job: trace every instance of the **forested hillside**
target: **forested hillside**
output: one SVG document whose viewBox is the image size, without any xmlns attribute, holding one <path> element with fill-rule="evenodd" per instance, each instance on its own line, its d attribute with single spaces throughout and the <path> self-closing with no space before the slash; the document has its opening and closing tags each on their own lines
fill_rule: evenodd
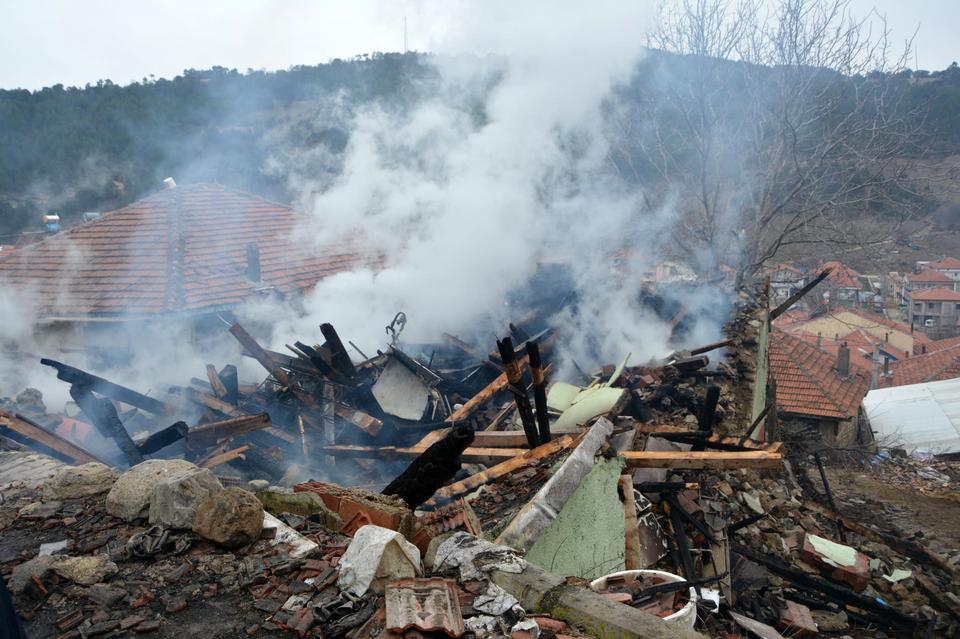
<svg viewBox="0 0 960 639">
<path fill-rule="evenodd" d="M 69 225 L 84 211 L 102 211 L 121 206 L 156 189 L 166 175 L 185 182 L 215 181 L 287 202 L 292 197 L 283 159 L 296 150 L 321 150 L 327 159 L 317 170 L 336 172 L 336 159 L 349 140 L 349 114 L 359 106 L 375 103 L 385 109 L 403 109 L 433 90 L 437 73 L 430 56 L 411 54 L 384 54 L 274 72 L 224 69 L 188 70 L 174 79 L 149 79 L 122 87 L 107 80 L 81 88 L 54 86 L 38 91 L 0 90 L 0 243 L 8 242 L 23 229 L 38 229 L 40 213 L 59 212 Z M 946 155 L 960 152 L 960 71 L 955 64 L 941 72 L 904 72 L 893 78 L 902 93 L 903 109 L 917 120 L 925 152 Z M 648 80 L 664 70 L 685 73 L 683 59 L 669 54 L 650 55 L 638 68 L 630 85 L 617 92 L 616 100 L 639 102 L 638 94 L 649 88 Z M 631 148 L 619 148 L 621 158 L 631 156 Z M 621 142 L 629 146 L 635 142 L 627 135 Z"/>
</svg>

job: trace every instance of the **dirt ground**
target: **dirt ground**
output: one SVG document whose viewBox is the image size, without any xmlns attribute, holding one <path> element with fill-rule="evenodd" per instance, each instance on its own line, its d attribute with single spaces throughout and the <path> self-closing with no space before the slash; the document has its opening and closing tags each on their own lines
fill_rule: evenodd
<svg viewBox="0 0 960 639">
<path fill-rule="evenodd" d="M 890 482 L 881 475 L 859 467 L 827 468 L 828 479 L 839 509 L 845 514 L 911 538 L 918 533 L 927 539 L 931 546 L 942 552 L 960 549 L 960 492 L 942 491 L 937 494 L 927 494 L 911 487 Z"/>
</svg>

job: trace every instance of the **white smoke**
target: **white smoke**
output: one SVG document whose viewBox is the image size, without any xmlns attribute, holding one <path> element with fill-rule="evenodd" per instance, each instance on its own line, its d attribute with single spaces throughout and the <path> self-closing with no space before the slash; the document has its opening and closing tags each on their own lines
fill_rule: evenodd
<svg viewBox="0 0 960 639">
<path fill-rule="evenodd" d="M 300 203 L 314 215 L 312 234 L 319 248 L 352 233 L 386 255 L 386 268 L 357 270 L 325 279 L 305 300 L 305 314 L 293 317 L 262 309 L 247 309 L 248 316 L 281 318 L 274 326 L 274 344 L 295 335 L 319 339 L 318 323 L 331 321 L 366 351 L 383 343 L 383 325 L 400 309 L 410 318 L 410 340 L 435 340 L 441 331 L 466 334 L 484 318 L 515 319 L 499 312 L 509 291 L 529 280 L 539 260 L 564 261 L 572 267 L 580 304 L 560 319 L 568 355 L 585 363 L 616 361 L 632 350 L 635 362 L 666 353 L 671 328 L 637 303 L 638 274 L 649 269 L 661 254 L 664 232 L 674 218 L 672 210 L 639 215 L 639 194 L 624 187 L 611 170 L 602 106 L 616 83 L 625 82 L 641 56 L 646 10 L 637 3 L 602 2 L 588 7 L 566 3 L 477 3 L 460 4 L 447 16 L 450 27 L 431 47 L 440 54 L 430 59 L 442 81 L 408 113 L 372 106 L 354 114 L 343 172 L 329 189 L 296 172 L 292 186 L 304 195 Z M 614 271 L 611 255 L 626 244 L 635 249 L 623 272 Z"/>
</svg>

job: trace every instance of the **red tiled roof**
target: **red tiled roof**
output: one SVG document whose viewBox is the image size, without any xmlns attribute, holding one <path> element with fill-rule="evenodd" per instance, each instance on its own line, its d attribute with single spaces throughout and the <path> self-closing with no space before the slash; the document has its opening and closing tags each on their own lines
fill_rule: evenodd
<svg viewBox="0 0 960 639">
<path fill-rule="evenodd" d="M 946 257 L 940 260 L 928 263 L 926 267 L 927 269 L 960 270 L 960 259 L 952 257 Z"/>
<path fill-rule="evenodd" d="M 773 329 L 770 341 L 770 368 L 776 382 L 776 399 L 778 410 L 795 415 L 843 420 L 854 417 L 864 396 L 869 388 L 869 378 L 855 369 L 851 369 L 851 375 L 845 378 L 840 376 L 834 369 L 835 357 L 792 335 Z"/>
<path fill-rule="evenodd" d="M 33 296 L 43 317 L 143 316 L 177 312 L 200 312 L 237 305 L 266 286 L 288 295 L 311 287 L 322 278 L 374 260 L 361 258 L 361 248 L 353 241 L 342 241 L 328 249 L 314 247 L 309 238 L 295 239 L 295 231 L 311 222 L 308 215 L 253 195 L 214 184 L 197 184 L 161 191 L 91 222 L 68 230 L 21 249 L 0 262 L 0 280 Z M 254 243 L 260 251 L 261 281 L 254 282 L 247 278 L 247 244 Z"/>
<path fill-rule="evenodd" d="M 824 263 L 818 271 L 819 272 L 827 268 L 831 268 L 833 272 L 827 277 L 827 282 L 832 285 L 847 288 L 861 288 L 861 283 L 859 279 L 861 276 L 858 272 L 839 261 L 829 261 Z"/>
<path fill-rule="evenodd" d="M 930 340 L 927 344 L 927 353 L 931 353 L 947 349 L 960 344 L 960 336 L 954 337 L 935 340 Z"/>
<path fill-rule="evenodd" d="M 862 329 L 858 329 L 839 340 L 821 337 L 819 345 L 817 343 L 818 337 L 809 333 L 799 332 L 789 332 L 792 336 L 797 337 L 827 353 L 836 361 L 840 346 L 845 342 L 850 350 L 850 364 L 869 375 L 872 371 L 873 362 L 872 355 L 876 346 L 882 353 L 887 353 L 898 359 L 902 359 L 908 355 L 904 351 L 896 349 L 891 345 Z"/>
<path fill-rule="evenodd" d="M 953 291 L 952 289 L 940 288 L 934 288 L 930 289 L 924 289 L 916 291 L 911 291 L 907 294 L 912 301 L 960 301 L 960 292 Z"/>
<path fill-rule="evenodd" d="M 912 283 L 919 282 L 939 282 L 951 284 L 955 281 L 943 273 L 935 270 L 926 270 L 919 273 L 911 273 L 906 276 L 907 281 Z"/>
<path fill-rule="evenodd" d="M 960 362 L 960 343 L 935 352 L 896 361 L 890 364 L 890 375 L 879 380 L 879 385 L 885 387 L 907 385 L 952 378 L 956 377 L 957 367 Z"/>
</svg>

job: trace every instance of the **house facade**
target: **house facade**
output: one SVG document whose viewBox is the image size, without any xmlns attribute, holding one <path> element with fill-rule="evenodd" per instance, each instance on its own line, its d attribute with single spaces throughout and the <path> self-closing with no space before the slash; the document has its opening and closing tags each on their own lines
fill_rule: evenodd
<svg viewBox="0 0 960 639">
<path fill-rule="evenodd" d="M 934 338 L 943 338 L 957 335 L 957 323 L 960 318 L 960 293 L 952 288 L 943 288 L 937 287 L 911 291 L 907 295 L 908 318 L 911 327 L 920 328 Z"/>
</svg>

